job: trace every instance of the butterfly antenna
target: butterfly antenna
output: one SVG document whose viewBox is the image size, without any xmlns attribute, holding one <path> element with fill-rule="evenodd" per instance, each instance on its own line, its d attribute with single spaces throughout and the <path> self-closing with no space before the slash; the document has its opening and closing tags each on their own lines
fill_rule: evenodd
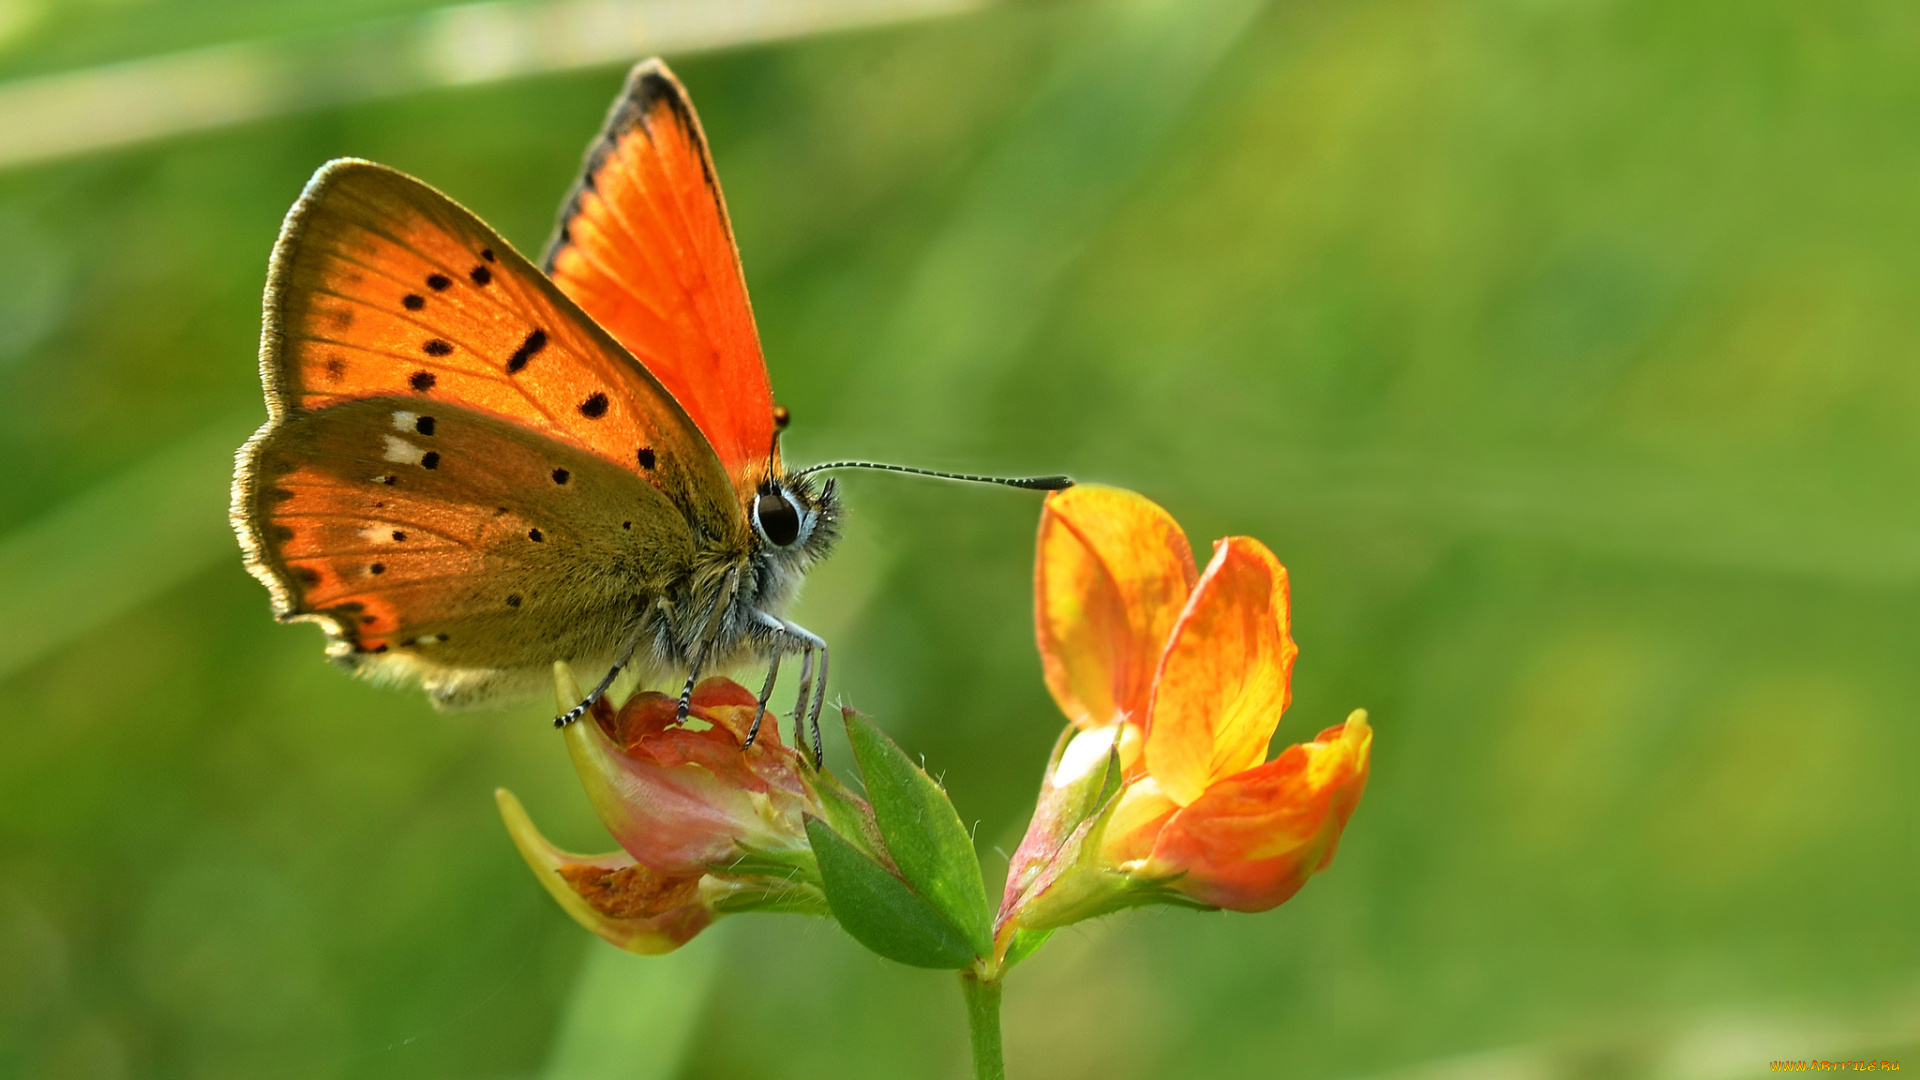
<svg viewBox="0 0 1920 1080">
<path fill-rule="evenodd" d="M 1073 487 L 1075 482 L 1072 478 L 1062 475 L 1031 477 L 997 477 L 937 471 L 890 464 L 861 461 L 837 461 L 810 466 L 796 472 L 794 476 L 803 476 L 816 472 L 828 470 L 860 468 L 974 483 L 993 484 L 1031 490 L 1055 491 Z"/>
</svg>

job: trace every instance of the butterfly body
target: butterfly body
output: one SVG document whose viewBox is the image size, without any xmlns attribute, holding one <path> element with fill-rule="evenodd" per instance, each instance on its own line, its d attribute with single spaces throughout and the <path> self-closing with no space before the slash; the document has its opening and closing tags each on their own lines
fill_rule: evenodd
<svg viewBox="0 0 1920 1080">
<path fill-rule="evenodd" d="M 537 686 L 557 659 L 596 665 L 630 658 L 647 673 L 693 672 L 825 645 L 781 617 L 809 566 L 829 550 L 840 513 L 831 481 L 818 488 L 781 464 L 774 407 L 724 207 L 700 131 L 679 84 L 655 61 L 635 69 L 569 200 L 543 273 L 467 210 L 415 179 L 367 161 L 339 160 L 322 167 L 286 219 L 268 277 L 261 361 L 270 419 L 238 455 L 232 517 L 251 571 L 268 586 L 281 620 L 319 622 L 329 633 L 328 655 L 364 676 L 422 683 L 439 707 L 472 707 Z"/>
</svg>

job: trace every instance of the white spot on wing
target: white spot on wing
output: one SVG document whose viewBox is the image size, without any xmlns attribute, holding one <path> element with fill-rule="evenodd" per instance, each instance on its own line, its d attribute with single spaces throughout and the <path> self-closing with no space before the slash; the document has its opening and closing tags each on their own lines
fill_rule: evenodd
<svg viewBox="0 0 1920 1080">
<path fill-rule="evenodd" d="M 424 456 L 424 450 L 406 440 L 392 436 L 386 436 L 386 446 L 385 459 L 393 462 L 418 465 Z"/>
<path fill-rule="evenodd" d="M 406 411 L 395 411 L 392 415 L 394 429 L 400 431 L 413 431 L 419 414 Z"/>
</svg>

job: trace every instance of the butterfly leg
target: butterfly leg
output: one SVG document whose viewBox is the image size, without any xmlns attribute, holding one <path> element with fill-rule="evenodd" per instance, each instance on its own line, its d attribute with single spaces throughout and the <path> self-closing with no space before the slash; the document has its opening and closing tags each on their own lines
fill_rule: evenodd
<svg viewBox="0 0 1920 1080">
<path fill-rule="evenodd" d="M 824 750 L 819 719 L 823 706 L 828 683 L 828 664 L 829 652 L 825 642 L 822 639 L 819 643 L 820 662 L 819 667 L 819 679 L 809 721 L 812 732 L 812 739 L 815 762 L 817 767 L 824 761 Z"/>
<path fill-rule="evenodd" d="M 743 745 L 743 749 L 751 748 L 755 741 L 762 721 L 766 713 L 767 703 L 774 688 L 785 646 L 786 628 L 776 620 L 762 613 L 761 617 L 771 636 L 769 648 L 769 670 L 757 703 L 755 715 Z"/>
<path fill-rule="evenodd" d="M 617 676 L 631 660 L 640 640 L 640 635 L 636 634 L 623 649 L 618 658 L 603 678 L 583 700 L 553 721 L 555 728 L 564 728 L 579 719 L 606 693 Z"/>
<path fill-rule="evenodd" d="M 813 684 L 813 644 L 801 638 L 797 651 L 801 654 L 802 662 L 797 700 L 793 715 L 796 725 L 796 746 L 804 745 L 804 741 L 797 736 L 804 730 L 801 726 L 807 701 L 811 693 Z"/>
<path fill-rule="evenodd" d="M 807 745 L 807 730 L 811 728 L 811 741 L 816 768 L 824 761 L 824 748 L 818 718 L 823 707 L 826 688 L 828 650 L 825 641 L 817 635 L 793 623 L 782 620 L 783 632 L 799 642 L 803 658 L 802 674 L 794 714 L 796 748 Z M 817 650 L 820 660 L 817 685 L 814 681 L 813 657 Z"/>
<path fill-rule="evenodd" d="M 676 717 L 676 724 L 684 724 L 689 714 L 691 705 L 691 698 L 700 670 L 700 657 L 696 657 L 690 667 L 689 674 L 678 702 Z"/>
</svg>

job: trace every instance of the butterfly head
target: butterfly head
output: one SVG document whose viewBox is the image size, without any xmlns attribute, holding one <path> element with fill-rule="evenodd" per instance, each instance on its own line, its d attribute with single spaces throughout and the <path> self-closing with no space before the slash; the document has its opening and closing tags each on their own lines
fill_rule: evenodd
<svg viewBox="0 0 1920 1080">
<path fill-rule="evenodd" d="M 762 559 L 773 564 L 797 569 L 824 556 L 836 537 L 840 506 L 834 482 L 830 479 L 816 489 L 809 477 L 789 472 L 784 475 L 771 474 L 759 483 L 749 504 L 749 515 Z"/>
</svg>

